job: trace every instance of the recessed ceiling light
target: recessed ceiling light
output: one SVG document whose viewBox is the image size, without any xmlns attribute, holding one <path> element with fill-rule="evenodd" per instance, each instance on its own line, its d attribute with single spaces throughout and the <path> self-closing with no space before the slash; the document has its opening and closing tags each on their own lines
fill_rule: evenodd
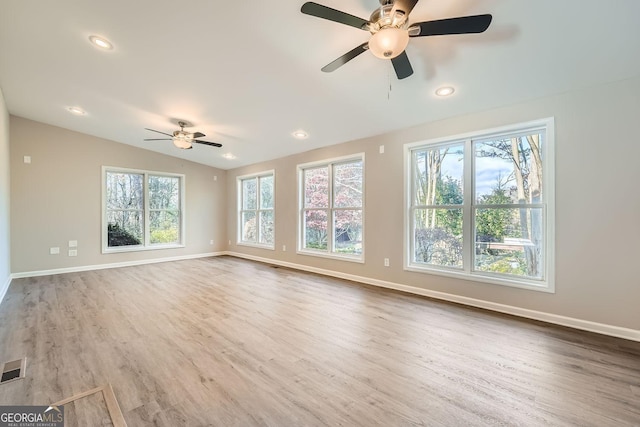
<svg viewBox="0 0 640 427">
<path fill-rule="evenodd" d="M 294 131 L 292 134 L 296 139 L 300 139 L 300 140 L 308 138 L 308 133 L 303 130 L 296 130 L 298 131 Z"/>
<path fill-rule="evenodd" d="M 232 160 L 236 158 L 236 156 L 231 153 L 226 153 L 221 156 L 224 158 L 230 160 Z"/>
<path fill-rule="evenodd" d="M 111 42 L 110 42 L 106 39 L 102 37 L 94 35 L 93 35 L 88 38 L 91 42 L 91 43 L 100 48 L 105 50 L 109 50 L 113 49 L 113 46 Z"/>
<path fill-rule="evenodd" d="M 75 114 L 73 115 L 83 116 L 87 114 L 86 111 L 79 107 L 75 107 L 75 106 L 73 107 L 68 107 L 67 110 L 73 114 Z"/>
<path fill-rule="evenodd" d="M 434 93 L 438 96 L 444 97 L 452 95 L 455 91 L 456 90 L 452 87 L 448 86 L 438 88 Z"/>
</svg>

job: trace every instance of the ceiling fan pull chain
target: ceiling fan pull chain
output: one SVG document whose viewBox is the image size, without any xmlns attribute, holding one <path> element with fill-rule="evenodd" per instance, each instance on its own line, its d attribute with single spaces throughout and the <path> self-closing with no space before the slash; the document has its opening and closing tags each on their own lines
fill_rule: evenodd
<svg viewBox="0 0 640 427">
<path fill-rule="evenodd" d="M 391 71 L 391 65 L 388 69 L 388 79 L 389 83 L 388 92 L 388 100 L 390 100 L 390 94 L 392 90 L 392 86 Z"/>
</svg>

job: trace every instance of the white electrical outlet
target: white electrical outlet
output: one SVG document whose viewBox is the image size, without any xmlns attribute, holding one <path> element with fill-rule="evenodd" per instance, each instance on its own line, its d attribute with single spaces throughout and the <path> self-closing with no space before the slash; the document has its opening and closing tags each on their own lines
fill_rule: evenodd
<svg viewBox="0 0 640 427">
<path fill-rule="evenodd" d="M 74 248 L 78 246 L 78 244 L 77 240 L 71 240 L 68 243 L 68 245 L 70 248 Z"/>
<path fill-rule="evenodd" d="M 389 258 L 384 258 L 384 265 L 385 267 L 389 267 L 390 263 L 389 262 Z"/>
<path fill-rule="evenodd" d="M 50 254 L 52 255 L 56 255 L 60 253 L 60 248 L 58 247 L 51 247 L 50 250 Z"/>
<path fill-rule="evenodd" d="M 231 240 L 230 241 L 229 239 L 228 244 L 231 245 Z"/>
<path fill-rule="evenodd" d="M 384 154 L 385 150 L 385 146 L 384 145 L 380 145 L 379 148 L 379 152 L 380 154 Z"/>
<path fill-rule="evenodd" d="M 24 156 L 23 158 L 23 162 L 26 164 L 30 164 L 31 162 L 31 156 Z"/>
<path fill-rule="evenodd" d="M 214 240 L 210 240 L 209 243 L 211 245 L 215 244 L 214 243 Z"/>
<path fill-rule="evenodd" d="M 73 257 L 77 256 L 78 251 L 75 249 L 72 249 L 68 250 L 68 255 L 69 257 Z"/>
<path fill-rule="evenodd" d="M 282 245 L 282 250 L 283 252 L 286 251 L 286 245 Z"/>
</svg>

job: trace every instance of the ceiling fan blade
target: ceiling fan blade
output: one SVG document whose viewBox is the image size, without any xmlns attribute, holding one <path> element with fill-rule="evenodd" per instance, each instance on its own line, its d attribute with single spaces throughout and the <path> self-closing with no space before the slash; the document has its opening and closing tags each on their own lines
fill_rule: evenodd
<svg viewBox="0 0 640 427">
<path fill-rule="evenodd" d="M 420 31 L 417 35 L 409 35 L 412 37 L 435 36 L 440 35 L 459 34 L 482 33 L 488 28 L 492 20 L 492 15 L 488 14 L 478 15 L 461 17 L 430 21 L 413 24 L 411 27 L 419 27 Z"/>
<path fill-rule="evenodd" d="M 193 134 L 193 138 L 198 138 L 206 136 L 206 135 L 200 132 L 196 132 Z"/>
<path fill-rule="evenodd" d="M 400 55 L 392 59 L 391 60 L 396 73 L 398 79 L 403 79 L 408 77 L 413 74 L 413 70 L 408 57 L 405 50 Z"/>
<path fill-rule="evenodd" d="M 172 140 L 172 138 L 164 138 L 160 139 L 144 139 L 144 141 L 159 141 Z"/>
<path fill-rule="evenodd" d="M 164 132 L 159 131 L 147 128 L 144 128 L 147 130 L 158 133 L 172 137 L 174 136 L 170 134 L 168 134 Z"/>
<path fill-rule="evenodd" d="M 222 147 L 222 144 L 218 143 L 205 141 L 199 140 L 193 140 L 192 142 L 210 146 L 217 147 Z"/>
<path fill-rule="evenodd" d="M 393 13 L 397 10 L 403 11 L 408 16 L 415 6 L 417 4 L 418 0 L 395 0 L 393 4 Z"/>
<path fill-rule="evenodd" d="M 369 21 L 346 13 L 335 9 L 312 2 L 307 2 L 302 5 L 301 11 L 302 13 L 340 23 L 364 30 L 368 28 Z"/>
<path fill-rule="evenodd" d="M 345 64 L 359 55 L 368 50 L 368 42 L 365 42 L 330 63 L 325 66 L 321 69 L 324 72 L 330 72 L 334 71 L 338 68 Z"/>
</svg>

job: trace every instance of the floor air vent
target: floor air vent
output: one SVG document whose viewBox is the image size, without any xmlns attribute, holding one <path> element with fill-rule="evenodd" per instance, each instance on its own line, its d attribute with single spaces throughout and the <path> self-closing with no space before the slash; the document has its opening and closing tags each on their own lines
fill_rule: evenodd
<svg viewBox="0 0 640 427">
<path fill-rule="evenodd" d="M 0 380 L 1 384 L 20 379 L 25 378 L 26 358 L 22 359 L 16 360 L 4 363 Z"/>
</svg>

